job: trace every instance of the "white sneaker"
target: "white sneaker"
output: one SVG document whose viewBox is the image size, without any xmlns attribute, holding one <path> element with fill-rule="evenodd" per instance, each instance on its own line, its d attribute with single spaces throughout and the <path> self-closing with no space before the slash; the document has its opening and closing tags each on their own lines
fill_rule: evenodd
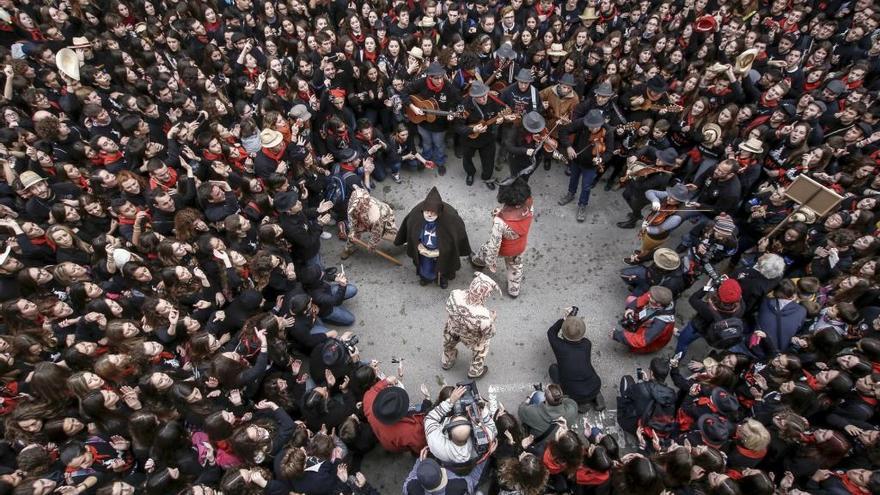
<svg viewBox="0 0 880 495">
<path fill-rule="evenodd" d="M 326 240 L 332 238 L 332 234 L 328 233 L 330 232 L 323 231 L 320 236 L 322 240 L 323 239 Z"/>
</svg>

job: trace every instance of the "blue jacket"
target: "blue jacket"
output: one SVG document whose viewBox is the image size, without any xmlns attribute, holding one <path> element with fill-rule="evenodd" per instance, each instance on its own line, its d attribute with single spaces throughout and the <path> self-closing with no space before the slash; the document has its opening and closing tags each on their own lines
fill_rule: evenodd
<svg viewBox="0 0 880 495">
<path fill-rule="evenodd" d="M 791 340 L 800 330 L 806 320 L 807 310 L 797 302 L 790 302 L 780 309 L 778 299 L 766 297 L 760 302 L 755 329 L 763 331 L 776 349 L 781 352 L 786 352 L 790 349 Z"/>
</svg>

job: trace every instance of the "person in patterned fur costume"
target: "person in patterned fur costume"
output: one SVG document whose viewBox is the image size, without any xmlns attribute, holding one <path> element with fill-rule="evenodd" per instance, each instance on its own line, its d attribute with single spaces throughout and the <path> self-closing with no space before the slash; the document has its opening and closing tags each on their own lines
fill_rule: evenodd
<svg viewBox="0 0 880 495">
<path fill-rule="evenodd" d="M 499 256 L 504 258 L 507 272 L 507 293 L 514 298 L 519 295 L 523 273 L 523 253 L 526 249 L 528 235 L 534 214 L 530 187 L 524 178 L 519 177 L 513 183 L 499 187 L 497 199 L 503 205 L 492 210 L 493 224 L 489 239 L 484 243 L 476 254 L 470 258 L 471 264 L 478 269 L 488 268 L 490 272 L 495 273 L 497 269 L 497 260 Z"/>
<path fill-rule="evenodd" d="M 457 344 L 462 343 L 472 351 L 472 359 L 468 372 L 468 377 L 474 379 L 482 377 L 488 370 L 485 361 L 491 339 L 495 333 L 496 312 L 485 307 L 485 302 L 494 291 L 501 292 L 496 282 L 483 273 L 477 271 L 467 290 L 456 289 L 452 291 L 446 303 L 446 310 L 448 315 L 443 334 L 443 350 L 441 365 L 444 370 L 449 370 L 454 364 L 458 356 Z"/>
<path fill-rule="evenodd" d="M 351 239 L 359 239 L 362 234 L 368 234 L 366 244 L 373 250 L 383 238 L 392 242 L 398 233 L 393 209 L 387 204 L 371 196 L 367 189 L 355 185 L 348 204 L 347 211 L 349 230 L 348 239 L 344 250 L 341 255 L 341 259 L 347 259 L 355 250 L 355 246 Z"/>
</svg>

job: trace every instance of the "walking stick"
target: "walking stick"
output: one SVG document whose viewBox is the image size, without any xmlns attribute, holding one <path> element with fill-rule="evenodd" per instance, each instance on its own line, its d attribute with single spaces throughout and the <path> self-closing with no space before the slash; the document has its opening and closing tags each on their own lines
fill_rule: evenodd
<svg viewBox="0 0 880 495">
<path fill-rule="evenodd" d="M 399 260 L 378 249 L 373 249 L 373 252 L 386 260 L 390 261 L 398 266 L 402 266 L 402 264 Z M 351 237 L 350 240 L 354 243 L 365 249 L 370 250 L 369 246 L 361 240 L 355 237 Z"/>
</svg>

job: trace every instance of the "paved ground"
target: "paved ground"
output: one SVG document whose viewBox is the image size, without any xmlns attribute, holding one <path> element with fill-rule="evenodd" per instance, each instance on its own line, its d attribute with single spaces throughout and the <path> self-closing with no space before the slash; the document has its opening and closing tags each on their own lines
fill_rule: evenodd
<svg viewBox="0 0 880 495">
<path fill-rule="evenodd" d="M 495 295 L 487 305 L 498 312 L 497 330 L 487 362 L 491 371 L 477 383 L 483 393 L 490 384 L 497 388 L 499 400 L 513 410 L 537 382 L 549 382 L 547 371 L 553 357 L 545 336 L 547 328 L 560 317 L 564 307 L 579 305 L 594 349 L 593 364 L 603 380 L 603 392 L 610 410 L 615 409 L 615 388 L 621 374 L 633 374 L 637 366 L 647 367 L 648 358 L 629 355 L 608 336 L 620 315 L 626 290 L 617 273 L 624 266 L 621 259 L 637 246 L 636 230 L 623 230 L 614 226 L 628 211 L 619 191 L 605 192 L 600 185 L 593 192 L 586 223 L 575 222 L 575 203 L 560 208 L 556 203 L 569 179 L 557 163 L 550 172 L 539 169 L 531 179 L 536 215 L 525 256 L 525 279 L 519 299 Z M 358 318 L 353 329 L 360 337 L 362 356 L 381 360 L 386 374 L 396 371 L 391 358 L 405 358 L 404 382 L 412 396 L 418 396 L 418 384 L 427 383 L 433 395 L 439 390 L 438 382 L 452 383 L 465 379 L 469 353 L 463 352 L 454 368 L 445 373 L 439 366 L 445 300 L 450 290 L 467 287 L 473 273 L 466 261 L 448 290 L 419 286 L 412 264 L 400 248 L 383 245 L 405 263 L 400 267 L 361 251 L 344 262 L 346 275 L 359 287 L 359 296 L 346 303 Z M 452 156 L 447 175 L 439 178 L 433 171 L 403 172 L 404 184 L 397 185 L 387 179 L 373 193 L 396 209 L 398 225 L 412 206 L 424 198 L 430 187 L 436 185 L 444 200 L 456 208 L 465 221 L 474 251 L 484 242 L 491 226 L 490 210 L 496 205 L 495 194 L 479 181 L 467 188 L 460 162 Z M 394 456 L 374 452 L 365 464 L 364 472 L 383 493 L 396 493 L 414 461 L 408 456 Z M 327 267 L 338 262 L 343 243 L 334 239 L 323 242 Z M 494 277 L 503 288 L 506 284 L 503 265 Z M 605 423 L 613 424 L 613 411 L 607 412 Z"/>
</svg>

